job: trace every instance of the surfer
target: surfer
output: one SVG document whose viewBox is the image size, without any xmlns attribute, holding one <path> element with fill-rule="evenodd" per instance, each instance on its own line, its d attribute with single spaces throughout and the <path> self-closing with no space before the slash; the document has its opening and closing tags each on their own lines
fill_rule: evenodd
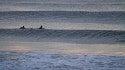
<svg viewBox="0 0 125 70">
<path fill-rule="evenodd" d="M 25 26 L 21 26 L 23 27 L 20 27 L 20 29 L 25 29 Z"/>
<path fill-rule="evenodd" d="M 39 29 L 43 29 L 43 28 L 42 24 L 39 28 Z"/>
</svg>

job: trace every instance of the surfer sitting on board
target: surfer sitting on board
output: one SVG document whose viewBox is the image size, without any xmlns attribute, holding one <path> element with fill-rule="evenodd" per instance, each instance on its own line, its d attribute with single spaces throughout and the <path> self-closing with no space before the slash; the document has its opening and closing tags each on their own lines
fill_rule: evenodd
<svg viewBox="0 0 125 70">
<path fill-rule="evenodd" d="M 38 28 L 40 29 L 44 29 L 42 25 Z"/>
<path fill-rule="evenodd" d="M 19 28 L 21 29 L 25 29 L 25 27 L 23 26 L 21 27 Z"/>
</svg>

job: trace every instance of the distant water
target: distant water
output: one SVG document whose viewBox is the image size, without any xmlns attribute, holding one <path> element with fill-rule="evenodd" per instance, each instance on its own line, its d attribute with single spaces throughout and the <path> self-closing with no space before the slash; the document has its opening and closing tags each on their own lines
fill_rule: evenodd
<svg viewBox="0 0 125 70">
<path fill-rule="evenodd" d="M 125 30 L 125 23 L 124 25 L 125 19 L 125 12 L 123 11 L 113 11 L 107 12 L 109 11 L 105 12 L 93 12 L 77 11 L 7 11 L 9 12 L 5 11 L 7 12 L 0 12 L 0 28 L 19 28 L 19 27 L 24 25 L 25 26 L 29 28 L 37 28 L 42 25 L 46 28 L 49 29 L 66 29 L 75 30 L 79 29 L 81 30 L 85 29 L 96 30 Z"/>
<path fill-rule="evenodd" d="M 125 11 L 125 0 L 0 0 L 0 11 Z"/>
</svg>

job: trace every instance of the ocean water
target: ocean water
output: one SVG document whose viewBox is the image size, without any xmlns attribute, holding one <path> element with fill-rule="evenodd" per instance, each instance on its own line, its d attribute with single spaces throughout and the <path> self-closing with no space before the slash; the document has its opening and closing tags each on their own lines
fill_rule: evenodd
<svg viewBox="0 0 125 70">
<path fill-rule="evenodd" d="M 125 0 L 0 0 L 0 70 L 125 70 Z M 42 24 L 45 29 L 38 29 Z M 27 27 L 25 28 L 27 29 L 18 29 L 23 26 Z"/>
<path fill-rule="evenodd" d="M 8 0 L 0 0 L 0 11 L 125 11 L 125 1 L 123 0 L 34 0 L 36 1 L 32 0 L 10 0 L 12 1 Z"/>
<path fill-rule="evenodd" d="M 125 53 L 125 35 L 125 31 L 115 30 L 116 31 L 110 30 L 61 30 L 43 29 L 44 30 L 36 29 L 23 29 L 25 30 L 19 29 L 0 29 L 0 51 L 5 51 L 22 52 L 27 52 L 34 51 L 38 52 L 40 51 L 46 53 L 58 53 L 65 54 L 101 54 L 120 55 L 124 55 Z"/>
<path fill-rule="evenodd" d="M 118 56 L 125 56 L 125 50 L 124 52 L 125 48 L 125 44 L 78 44 L 74 43 L 76 44 L 61 42 L 0 42 L 0 51 L 17 52 L 35 52 L 46 53 L 51 54 L 49 53 L 58 54 L 67 54 L 74 55 L 72 54 L 79 55 L 83 55 L 87 54 L 96 55 L 103 55 Z"/>
<path fill-rule="evenodd" d="M 44 28 L 49 29 L 57 29 L 57 30 L 59 29 L 64 30 L 62 29 L 73 30 L 125 30 L 125 23 L 124 25 L 125 19 L 125 12 L 123 11 L 114 11 L 98 12 L 94 12 L 78 11 L 3 11 L 5 12 L 0 12 L 0 28 L 18 28 L 24 25 L 27 28 L 39 28 L 42 24 Z"/>
<path fill-rule="evenodd" d="M 47 44 L 45 46 L 55 45 L 53 46 L 53 50 L 55 49 L 54 46 L 56 47 L 56 45 L 61 47 L 56 49 L 57 51 L 61 49 L 60 48 L 64 47 L 66 48 L 61 51 L 68 49 L 67 48 L 71 48 L 72 46 L 76 46 L 78 50 L 79 49 L 77 46 L 81 45 L 83 50 L 84 49 L 92 45 L 94 46 L 96 50 L 103 48 L 101 47 L 106 48 L 115 49 L 115 51 L 113 51 L 113 53 L 121 52 L 123 55 L 124 51 L 122 51 L 124 48 L 125 34 L 124 29 L 125 31 L 125 23 L 124 25 L 125 19 L 125 12 L 123 11 L 113 11 L 97 12 L 77 11 L 2 11 L 4 12 L 0 12 L 0 29 L 1 27 L 0 34 L 1 50 L 5 50 L 8 49 L 9 46 L 5 46 L 7 43 L 12 42 L 16 42 L 14 43 L 15 45 L 17 41 L 17 46 L 19 46 L 18 43 L 21 42 L 25 42 L 28 44 L 26 45 L 31 44 L 26 42 L 40 42 L 38 45 L 34 43 L 36 45 L 31 46 L 32 47 L 40 47 L 41 45 L 41 49 L 40 48 L 36 48 L 37 50 L 42 50 L 44 49 L 43 44 L 39 44 L 43 42 L 44 42 Z M 24 30 L 20 30 L 19 28 L 24 25 L 28 29 Z M 42 24 L 45 29 L 45 30 L 42 31 L 38 29 Z M 65 46 L 65 43 L 70 44 L 67 46 L 68 45 Z M 29 48 L 31 47 L 30 46 L 25 46 L 25 47 Z M 93 49 L 87 48 L 88 51 Z M 23 50 L 19 48 L 15 50 Z M 21 43 L 22 45 L 26 43 Z M 112 54 L 112 51 L 113 50 L 110 50 L 109 52 L 111 51 Z M 102 45 L 100 46 L 99 47 L 100 43 Z M 75 51 L 79 51 L 79 52 L 81 51 L 77 50 Z M 51 43 L 50 44 L 49 42 L 53 42 Z M 48 43 L 49 44 L 46 43 L 47 41 Z M 106 53 L 106 52 L 107 51 L 103 52 Z M 34 28 L 32 29 L 29 28 Z M 115 30 L 117 31 L 112 31 Z M 1 43 L 4 42 L 6 43 Z"/>
<path fill-rule="evenodd" d="M 8 69 L 17 70 L 29 70 L 38 69 L 43 70 L 41 69 L 50 70 L 48 69 L 58 70 L 62 69 L 63 70 L 81 70 L 85 69 L 86 70 L 90 69 L 94 70 L 98 70 L 102 69 L 107 70 L 115 70 L 113 69 L 120 70 L 124 70 L 125 68 L 125 31 L 115 30 L 64 30 L 44 29 L 43 30 L 37 29 L 0 29 L 0 69 L 3 70 L 10 70 Z"/>
</svg>

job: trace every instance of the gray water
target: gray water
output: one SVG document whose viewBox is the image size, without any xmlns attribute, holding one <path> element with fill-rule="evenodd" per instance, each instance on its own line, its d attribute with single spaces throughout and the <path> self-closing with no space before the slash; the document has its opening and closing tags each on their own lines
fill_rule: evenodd
<svg viewBox="0 0 125 70">
<path fill-rule="evenodd" d="M 69 43 L 57 42 L 0 42 L 0 51 L 4 51 L 15 52 L 36 52 L 49 53 L 53 53 L 57 54 L 55 53 L 62 54 L 84 54 L 82 55 L 87 54 L 103 55 L 116 55 L 121 56 L 119 55 L 125 56 L 125 50 L 124 52 L 125 48 L 125 44 L 73 44 Z"/>
<path fill-rule="evenodd" d="M 57 53 L 57 51 L 61 53 L 91 53 L 109 53 L 115 54 L 113 53 L 120 54 L 124 54 L 124 47 L 125 37 L 124 33 L 125 27 L 125 1 L 123 0 L 34 0 L 4 0 L 0 0 L 0 29 L 9 29 L 7 30 L 0 30 L 0 50 L 3 51 L 12 51 L 16 50 L 26 51 L 24 50 L 38 51 L 42 50 L 43 51 L 50 51 L 50 50 Z M 35 28 L 33 29 L 29 29 L 25 31 L 18 30 L 18 27 L 19 28 L 24 25 L 27 28 Z M 40 27 L 42 24 L 45 29 L 48 29 L 43 32 L 42 32 L 36 29 Z M 112 31 L 104 32 L 103 30 L 110 30 Z M 90 30 L 90 32 L 86 31 L 81 31 L 84 30 Z M 119 30 L 115 32 L 113 32 L 112 30 Z M 73 31 L 75 30 L 82 30 L 80 31 Z M 91 32 L 91 30 L 98 30 L 94 31 Z M 17 28 L 17 30 L 14 30 L 15 28 Z M 98 31 L 99 29 L 103 31 L 99 31 Z M 58 30 L 56 31 L 52 31 L 54 30 Z M 59 30 L 63 30 L 62 31 L 58 31 Z M 124 32 L 119 32 L 122 31 Z"/>
<path fill-rule="evenodd" d="M 125 30 L 125 23 L 124 25 L 125 19 L 125 12 L 123 11 L 119 12 L 121 11 L 114 12 L 116 11 L 108 12 L 110 11 L 106 12 L 93 12 L 77 11 L 11 11 L 7 12 L 0 12 L 0 28 L 18 28 L 24 25 L 25 27 L 30 28 L 37 28 L 41 26 L 42 24 L 44 28 L 49 29 L 58 29 L 56 30 L 60 29 L 75 30 L 87 30 L 85 29 L 94 30 Z"/>
<path fill-rule="evenodd" d="M 125 70 L 125 14 L 125 0 L 0 0 L 0 70 Z M 42 24 L 45 29 L 42 30 L 38 29 Z M 18 29 L 22 26 L 24 26 L 28 29 L 21 30 L 23 29 Z"/>
<path fill-rule="evenodd" d="M 5 11 L 4 12 L 0 12 L 0 28 L 5 28 L 0 30 L 0 36 L 1 42 L 0 47 L 1 51 L 19 50 L 23 51 L 28 50 L 34 51 L 33 50 L 39 51 L 41 50 L 46 51 L 50 51 L 51 50 L 55 52 L 57 51 L 61 53 L 66 53 L 64 52 L 71 53 L 86 53 L 84 52 L 91 53 L 99 53 L 106 54 L 104 53 L 115 54 L 124 54 L 124 43 L 125 37 L 124 33 L 125 27 L 124 21 L 125 23 L 125 12 L 123 11 L 94 12 L 76 11 Z M 32 28 L 34 29 L 29 29 L 23 30 L 17 29 L 21 26 L 23 26 L 23 25 L 27 28 Z M 42 31 L 35 28 L 37 28 L 42 25 L 46 29 Z M 111 30 L 117 30 L 119 31 L 114 32 Z M 123 43 L 117 43 L 118 41 Z M 108 31 L 103 31 L 105 30 L 110 30 Z M 17 46 L 12 46 L 16 44 Z M 20 42 L 24 42 L 25 43 L 20 43 Z M 89 29 L 90 31 L 90 32 L 88 31 Z M 9 44 L 10 46 L 7 45 Z M 22 45 L 24 46 L 19 46 Z M 91 48 L 89 47 L 92 46 Z"/>
<path fill-rule="evenodd" d="M 32 0 L 0 0 L 0 11 L 125 11 L 125 1 L 123 0 L 34 0 L 36 1 Z"/>
<path fill-rule="evenodd" d="M 38 29 L 23 29 L 25 30 L 19 29 L 0 29 L 0 51 L 5 51 L 22 52 L 28 52 L 32 51 L 48 53 L 52 53 L 73 54 L 102 54 L 119 55 L 124 55 L 125 53 L 125 35 L 125 31 L 121 31 L 103 30 L 56 30 L 46 29 L 42 30 Z"/>
<path fill-rule="evenodd" d="M 48 29 L 70 29 L 70 30 L 74 29 L 78 30 L 76 29 L 84 30 L 82 29 L 99 30 L 125 30 L 125 23 L 124 25 L 125 19 L 125 1 L 123 0 L 34 0 L 0 0 L 0 28 L 19 28 L 19 27 L 24 25 L 29 28 L 37 28 L 41 25 Z M 79 12 L 80 10 L 82 12 Z M 13 11 L 15 12 L 10 12 Z M 78 12 L 76 12 L 77 10 Z M 26 12 L 23 12 L 24 11 Z M 86 11 L 88 12 L 85 12 Z"/>
</svg>

